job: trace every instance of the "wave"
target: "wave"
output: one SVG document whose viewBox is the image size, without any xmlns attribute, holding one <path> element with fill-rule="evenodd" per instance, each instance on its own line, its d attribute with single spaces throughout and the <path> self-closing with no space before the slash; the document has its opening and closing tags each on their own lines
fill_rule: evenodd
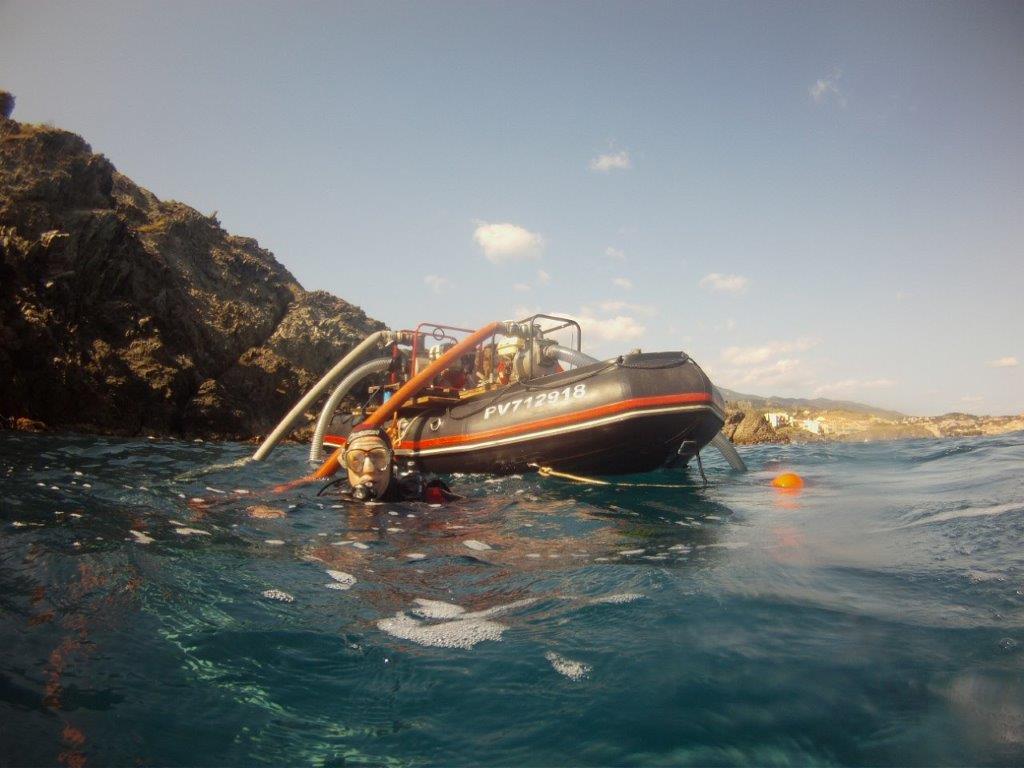
<svg viewBox="0 0 1024 768">
<path fill-rule="evenodd" d="M 1016 502 L 1012 503 L 1000 504 L 982 507 L 971 507 L 943 512 L 932 515 L 897 526 L 874 530 L 875 533 L 895 531 L 957 519 L 980 517 L 995 516 L 1017 511 L 1024 511 L 1024 504 Z"/>
</svg>

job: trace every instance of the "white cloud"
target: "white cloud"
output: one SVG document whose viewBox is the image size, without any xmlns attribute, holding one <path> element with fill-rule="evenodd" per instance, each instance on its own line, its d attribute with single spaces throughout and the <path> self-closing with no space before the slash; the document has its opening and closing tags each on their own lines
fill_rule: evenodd
<svg viewBox="0 0 1024 768">
<path fill-rule="evenodd" d="M 537 306 L 529 307 L 519 303 L 512 311 L 511 316 L 518 319 L 527 317 L 544 312 L 542 308 Z"/>
<path fill-rule="evenodd" d="M 589 167 L 591 171 L 607 173 L 613 170 L 628 170 L 632 168 L 632 162 L 627 150 L 623 150 L 615 153 L 602 154 L 590 160 Z"/>
<path fill-rule="evenodd" d="M 744 347 L 734 346 L 724 348 L 717 363 L 710 366 L 713 380 L 727 387 L 747 391 L 759 391 L 763 394 L 779 394 L 778 389 L 787 389 L 804 394 L 812 389 L 817 380 L 812 367 L 796 354 L 810 349 L 818 343 L 814 338 L 799 338 L 794 340 L 770 341 L 760 345 Z M 777 390 L 774 392 L 762 392 L 769 388 Z"/>
<path fill-rule="evenodd" d="M 722 349 L 721 358 L 726 364 L 737 366 L 754 365 L 762 363 L 782 355 L 788 355 L 794 352 L 805 351 L 817 345 L 817 340 L 809 338 L 801 338 L 796 340 L 786 341 L 771 341 L 759 346 L 745 347 L 733 346 Z"/>
<path fill-rule="evenodd" d="M 1007 356 L 987 362 L 987 366 L 994 368 L 1003 368 L 1016 367 L 1020 364 L 1015 356 Z"/>
<path fill-rule="evenodd" d="M 746 291 L 749 281 L 746 277 L 739 275 L 727 275 L 719 273 L 710 273 L 702 278 L 698 283 L 699 287 L 712 292 L 721 292 L 738 294 Z"/>
<path fill-rule="evenodd" d="M 540 285 L 546 285 L 551 282 L 551 277 L 549 273 L 542 269 L 537 270 L 537 280 Z"/>
<path fill-rule="evenodd" d="M 801 337 L 795 339 L 770 341 L 754 346 L 732 346 L 722 349 L 717 364 L 710 366 L 713 380 L 729 388 L 765 395 L 828 396 L 847 396 L 869 391 L 881 390 L 895 386 L 899 383 L 889 378 L 854 378 L 823 382 L 817 370 L 819 366 L 814 359 L 806 360 L 802 354 L 818 346 L 820 340 L 810 337 Z"/>
<path fill-rule="evenodd" d="M 597 306 L 601 312 L 609 313 L 613 313 L 626 311 L 650 317 L 655 315 L 657 311 L 655 307 L 651 305 L 632 303 L 620 300 L 610 300 L 601 302 Z M 588 307 L 584 307 L 584 312 L 593 314 L 593 311 Z"/>
<path fill-rule="evenodd" d="M 848 379 L 821 385 L 815 388 L 813 396 L 817 397 L 829 394 L 843 393 L 848 392 L 854 392 L 887 388 L 895 386 L 896 382 L 892 380 L 883 378 L 869 380 L 855 379 Z"/>
<path fill-rule="evenodd" d="M 972 404 L 983 402 L 985 400 L 984 396 L 973 395 L 969 395 L 960 398 L 960 402 Z"/>
<path fill-rule="evenodd" d="M 584 315 L 575 318 L 580 324 L 585 338 L 589 341 L 623 341 L 641 337 L 646 332 L 646 327 L 630 316 L 620 315 L 604 318 Z"/>
<path fill-rule="evenodd" d="M 833 100 L 840 106 L 845 108 L 847 105 L 846 97 L 840 88 L 839 84 L 842 74 L 840 70 L 836 69 L 823 78 L 819 78 L 808 90 L 810 96 L 813 101 L 818 104 L 822 104 L 829 100 Z"/>
<path fill-rule="evenodd" d="M 452 282 L 447 278 L 431 274 L 424 276 L 423 281 L 436 293 L 441 293 L 452 286 Z"/>
<path fill-rule="evenodd" d="M 623 250 L 610 246 L 608 246 L 605 251 L 606 256 L 616 261 L 626 261 L 626 256 Z"/>
<path fill-rule="evenodd" d="M 493 263 L 539 258 L 544 246 L 544 240 L 542 236 L 517 225 L 509 223 L 497 223 L 475 222 L 477 226 L 473 236 L 475 241 L 481 248 L 486 258 Z"/>
<path fill-rule="evenodd" d="M 572 319 L 580 324 L 583 336 L 584 351 L 593 354 L 595 348 L 611 342 L 617 343 L 621 352 L 621 342 L 639 338 L 646 332 L 646 327 L 631 314 L 626 314 L 623 310 L 628 311 L 635 308 L 625 303 L 607 302 L 595 308 L 583 306 L 578 313 L 561 312 L 557 311 L 551 314 Z"/>
<path fill-rule="evenodd" d="M 625 277 L 616 277 L 612 279 L 613 286 L 614 285 L 625 290 L 630 290 L 633 288 L 633 284 L 631 280 Z"/>
<path fill-rule="evenodd" d="M 722 383 L 727 387 L 737 389 L 750 388 L 759 389 L 771 387 L 786 387 L 803 390 L 807 389 L 813 380 L 813 375 L 799 358 L 783 358 L 762 366 L 758 366 L 742 369 L 722 370 L 715 378 L 721 378 Z"/>
<path fill-rule="evenodd" d="M 532 289 L 530 285 L 525 283 L 515 283 L 512 287 L 514 291 L 519 292 L 530 292 Z"/>
</svg>

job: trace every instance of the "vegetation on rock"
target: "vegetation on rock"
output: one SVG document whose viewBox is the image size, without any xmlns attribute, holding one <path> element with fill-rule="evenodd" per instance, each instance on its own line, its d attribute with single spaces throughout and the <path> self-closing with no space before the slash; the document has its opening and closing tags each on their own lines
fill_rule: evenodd
<svg viewBox="0 0 1024 768">
<path fill-rule="evenodd" d="M 383 327 L 357 307 L 323 292 L 306 292 L 293 276 L 253 239 L 229 235 L 216 221 L 179 202 L 161 200 L 123 175 L 78 136 L 60 129 L 0 120 L 0 370 L 0 423 L 121 434 L 158 434 L 246 439 L 266 432 L 325 371 L 366 334 Z"/>
</svg>

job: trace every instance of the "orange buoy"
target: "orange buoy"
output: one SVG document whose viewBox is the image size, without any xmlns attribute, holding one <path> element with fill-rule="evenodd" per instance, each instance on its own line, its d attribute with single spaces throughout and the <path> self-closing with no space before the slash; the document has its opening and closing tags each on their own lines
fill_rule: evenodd
<svg viewBox="0 0 1024 768">
<path fill-rule="evenodd" d="M 804 485 L 803 479 L 795 473 L 788 472 L 776 476 L 772 481 L 772 486 L 777 488 L 790 490 L 801 489 Z"/>
</svg>

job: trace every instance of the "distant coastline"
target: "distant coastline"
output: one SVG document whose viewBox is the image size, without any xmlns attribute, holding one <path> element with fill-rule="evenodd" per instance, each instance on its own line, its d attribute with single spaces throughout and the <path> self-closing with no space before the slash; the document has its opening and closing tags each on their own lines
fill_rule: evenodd
<svg viewBox="0 0 1024 768">
<path fill-rule="evenodd" d="M 778 400 L 740 395 L 738 399 L 727 399 L 727 422 L 724 432 L 735 444 L 796 443 L 833 441 L 846 442 L 867 442 L 921 438 L 950 438 L 993 435 L 1024 430 L 1024 414 L 1000 416 L 977 415 L 956 412 L 933 416 L 910 416 L 861 404 L 835 401 L 789 399 L 787 406 L 779 405 Z"/>
</svg>

